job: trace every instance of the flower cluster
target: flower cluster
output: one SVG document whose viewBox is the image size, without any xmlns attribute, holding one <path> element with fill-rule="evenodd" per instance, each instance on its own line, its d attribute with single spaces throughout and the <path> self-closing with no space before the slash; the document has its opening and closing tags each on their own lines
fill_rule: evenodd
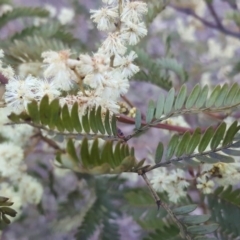
<svg viewBox="0 0 240 240">
<path fill-rule="evenodd" d="M 240 162 L 228 163 L 218 162 L 220 163 L 212 164 L 204 164 L 202 173 L 197 179 L 197 188 L 201 190 L 204 194 L 208 194 L 213 192 L 215 184 L 222 186 L 234 185 L 240 181 Z"/>
<path fill-rule="evenodd" d="M 27 166 L 23 161 L 23 152 L 22 148 L 12 143 L 1 143 L 0 146 L 1 163 L 0 168 L 0 176 L 2 180 L 0 187 L 1 195 L 9 198 L 15 204 L 11 207 L 14 208 L 18 213 L 15 219 L 21 215 L 21 207 L 29 203 L 32 204 L 38 204 L 42 198 L 43 190 L 42 186 L 37 180 L 26 173 Z"/>
<path fill-rule="evenodd" d="M 184 171 L 179 169 L 175 170 L 168 171 L 167 168 L 163 167 L 156 170 L 155 169 L 154 174 L 151 181 L 153 188 L 158 192 L 166 192 L 168 195 L 170 201 L 176 203 L 178 202 L 180 198 L 185 197 L 187 193 L 185 189 L 189 186 L 189 182 L 185 179 L 185 175 Z"/>
<path fill-rule="evenodd" d="M 126 94 L 129 88 L 129 78 L 140 70 L 133 62 L 137 57 L 136 53 L 132 51 L 126 55 L 127 45 L 134 45 L 138 43 L 140 39 L 148 33 L 142 20 L 143 16 L 147 11 L 147 7 L 146 3 L 136 1 L 132 2 L 126 1 L 104 1 L 104 3 L 111 4 L 106 7 L 99 10 L 91 10 L 93 21 L 98 23 L 98 29 L 108 31 L 113 26 L 117 26 L 114 31 L 110 33 L 97 52 L 90 55 L 81 53 L 77 59 L 71 58 L 71 50 L 63 50 L 58 52 L 52 51 L 47 51 L 42 53 L 43 61 L 43 74 L 44 78 L 40 79 L 29 75 L 25 78 L 17 77 L 12 75 L 9 79 L 4 96 L 5 101 L 8 107 L 11 107 L 12 111 L 19 113 L 27 109 L 27 104 L 33 100 L 40 101 L 44 95 L 48 95 L 50 99 L 59 98 L 61 104 L 67 104 L 70 109 L 76 101 L 79 106 L 79 115 L 85 114 L 86 109 L 101 106 L 104 111 L 109 110 L 114 113 L 119 113 L 120 107 L 118 104 L 118 100 L 121 94 Z M 66 94 L 62 97 L 62 92 L 68 92 L 73 89 L 78 90 L 76 95 Z"/>
</svg>

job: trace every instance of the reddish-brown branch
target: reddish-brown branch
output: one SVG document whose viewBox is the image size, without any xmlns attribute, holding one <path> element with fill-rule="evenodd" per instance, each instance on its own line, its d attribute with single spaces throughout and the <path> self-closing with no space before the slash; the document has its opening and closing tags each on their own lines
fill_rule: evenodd
<svg viewBox="0 0 240 240">
<path fill-rule="evenodd" d="M 195 129 L 189 128 L 178 126 L 171 125 L 163 123 L 159 123 L 155 125 L 153 125 L 150 127 L 156 128 L 163 129 L 171 131 L 175 131 L 180 133 L 184 133 L 188 131 L 191 133 L 193 133 Z M 118 117 L 118 121 L 124 123 L 131 124 L 135 124 L 135 120 L 132 118 L 128 117 L 124 115 L 119 115 Z M 144 121 L 142 119 L 142 126 L 144 126 L 149 125 Z M 202 129 L 202 132 L 206 131 L 204 130 L 206 129 Z"/>
</svg>

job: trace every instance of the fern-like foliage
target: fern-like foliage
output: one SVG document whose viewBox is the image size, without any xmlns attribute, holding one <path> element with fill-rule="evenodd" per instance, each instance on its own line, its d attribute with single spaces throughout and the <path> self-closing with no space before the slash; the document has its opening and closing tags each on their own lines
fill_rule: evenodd
<svg viewBox="0 0 240 240">
<path fill-rule="evenodd" d="M 146 22 L 149 24 L 156 18 L 158 14 L 159 14 L 164 10 L 166 6 L 168 1 L 160 0 L 149 0 L 151 1 L 147 1 L 148 5 L 148 12 L 146 18 Z"/>
<path fill-rule="evenodd" d="M 100 146 L 99 141 L 97 138 L 93 141 L 89 142 L 85 137 L 80 145 L 80 149 L 79 154 L 77 151 L 72 140 L 69 138 L 67 145 L 67 154 L 62 154 L 57 157 L 57 159 L 61 164 L 73 169 L 73 170 L 81 173 L 98 174 L 104 174 L 108 173 L 117 174 L 123 172 L 132 171 L 136 171 L 139 166 L 134 156 L 134 151 L 127 146 L 129 145 L 119 142 L 115 145 L 113 145 L 113 141 L 106 141 L 103 146 Z"/>
<path fill-rule="evenodd" d="M 28 106 L 28 113 L 24 112 L 19 114 L 12 113 L 9 117 L 14 123 L 19 124 L 25 123 L 33 126 L 39 128 L 58 134 L 62 134 L 70 137 L 82 135 L 95 135 L 97 134 L 107 136 L 117 136 L 116 119 L 115 115 L 110 116 L 109 110 L 107 111 L 103 119 L 101 108 L 93 109 L 81 117 L 79 117 L 78 105 L 76 101 L 70 112 L 67 105 L 60 107 L 59 99 L 55 99 L 50 102 L 48 97 L 46 94 L 39 103 L 36 101 L 31 102 Z"/>
<path fill-rule="evenodd" d="M 4 13 L 0 18 L 0 29 L 5 26 L 8 22 L 18 18 L 27 17 L 48 17 L 49 13 L 48 11 L 42 8 L 37 7 L 35 8 L 23 7 L 25 8 L 15 8 L 11 11 Z"/>
<path fill-rule="evenodd" d="M 172 83 L 169 78 L 169 76 L 163 71 L 167 70 L 171 70 L 176 71 L 181 74 L 182 77 L 183 75 L 183 71 L 184 71 L 177 63 L 175 59 L 169 59 L 171 58 L 156 60 L 152 60 L 148 54 L 142 50 L 140 49 L 134 49 L 138 56 L 136 60 L 136 64 L 141 68 L 141 71 L 135 75 L 134 79 L 138 80 L 139 81 L 145 81 L 143 82 L 149 81 L 154 84 L 166 90 L 170 89 L 172 85 Z"/>
<path fill-rule="evenodd" d="M 69 45 L 60 40 L 54 38 L 50 39 L 39 36 L 35 35 L 37 36 L 29 36 L 23 39 L 19 40 L 14 40 L 14 42 L 10 44 L 10 45 L 5 42 L 3 42 L 0 46 L 5 49 L 5 57 L 6 61 L 5 62 L 15 67 L 22 63 L 33 62 L 42 62 L 41 55 L 43 51 L 47 51 L 50 49 L 54 51 L 57 51 L 70 48 L 69 47 Z M 21 50 L 24 49 L 24 51 Z"/>
<path fill-rule="evenodd" d="M 159 143 L 156 151 L 155 158 L 156 165 L 153 168 L 163 165 L 172 163 L 178 167 L 184 168 L 188 165 L 195 167 L 203 163 L 212 163 L 223 162 L 227 163 L 234 162 L 234 158 L 230 157 L 239 154 L 239 150 L 234 149 L 240 147 L 240 142 L 237 137 L 235 140 L 236 134 L 240 128 L 237 124 L 236 120 L 227 130 L 226 123 L 222 122 L 216 129 L 209 127 L 203 135 L 198 127 L 193 134 L 186 132 L 183 136 L 175 135 L 171 138 L 165 152 L 165 162 L 161 162 L 163 158 L 164 150 L 163 143 Z M 206 150 L 208 146 L 210 146 L 210 150 Z"/>
<path fill-rule="evenodd" d="M 53 38 L 63 42 L 67 44 L 72 44 L 76 43 L 77 40 L 73 37 L 71 33 L 67 32 L 66 27 L 55 21 L 52 21 L 52 22 L 40 25 L 41 26 L 32 26 L 25 28 L 20 32 L 16 33 L 15 34 L 11 36 L 11 40 L 23 40 L 27 37 L 36 36 L 41 37 L 45 39 L 49 39 Z"/>
<path fill-rule="evenodd" d="M 229 240 L 238 239 L 240 235 L 239 221 L 240 213 L 240 191 L 239 189 L 235 190 L 234 191 L 230 185 L 228 188 L 220 187 L 216 189 L 214 193 L 208 195 L 207 199 L 208 199 L 209 208 L 211 212 L 212 219 L 220 225 L 220 227 L 217 233 L 219 239 L 227 239 Z"/>
<path fill-rule="evenodd" d="M 133 217 L 142 228 L 149 233 L 147 237 L 143 240 L 153 240 L 157 239 L 162 240 L 175 240 L 186 239 L 181 237 L 179 229 L 169 217 L 164 209 L 161 208 L 157 210 L 156 206 L 153 202 L 151 197 L 146 190 L 141 188 L 142 189 L 132 189 L 126 192 L 125 196 L 127 203 L 124 209 L 127 213 L 132 215 Z M 215 224 L 210 224 L 206 225 L 202 224 L 209 221 L 210 215 L 187 215 L 196 209 L 197 205 L 195 204 L 190 204 L 189 206 L 190 200 L 187 198 L 183 198 L 180 203 L 181 207 L 174 208 L 172 211 L 175 216 L 182 225 L 184 232 L 193 237 L 204 235 L 203 236 L 216 230 L 218 226 Z M 168 202 L 167 195 L 163 194 L 160 195 L 161 201 Z M 208 240 L 207 236 L 205 239 Z"/>
<path fill-rule="evenodd" d="M 148 105 L 146 116 L 146 121 L 147 125 L 141 127 L 141 113 L 136 113 L 135 124 L 136 129 L 140 131 L 144 130 L 153 125 L 155 125 L 164 120 L 168 118 L 173 116 L 192 113 L 205 112 L 211 111 L 212 112 L 224 111 L 238 107 L 240 104 L 240 89 L 239 84 L 235 83 L 232 85 L 224 84 L 223 86 L 217 85 L 212 92 L 208 98 L 209 89 L 206 85 L 202 89 L 198 83 L 187 97 L 187 90 L 186 85 L 182 86 L 178 94 L 175 97 L 175 91 L 173 87 L 169 92 L 166 97 L 160 95 L 156 103 L 154 101 L 150 101 Z"/>
<path fill-rule="evenodd" d="M 77 240 L 84 239 L 88 239 L 94 233 L 96 229 L 100 229 L 100 235 L 98 239 L 105 240 L 109 240 L 113 239 L 120 240 L 120 235 L 118 231 L 118 225 L 114 223 L 114 219 L 121 214 L 116 205 L 116 200 L 119 201 L 122 197 L 122 193 L 120 189 L 120 184 L 116 183 L 113 190 L 112 185 L 114 180 L 115 182 L 114 178 L 101 178 L 95 180 L 95 191 L 96 199 L 92 207 L 88 211 L 85 216 L 83 222 L 79 228 L 75 236 Z"/>
</svg>

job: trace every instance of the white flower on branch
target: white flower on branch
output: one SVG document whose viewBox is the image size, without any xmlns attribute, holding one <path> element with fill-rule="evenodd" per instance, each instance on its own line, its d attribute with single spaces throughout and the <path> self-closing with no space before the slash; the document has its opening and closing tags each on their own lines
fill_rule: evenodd
<svg viewBox="0 0 240 240">
<path fill-rule="evenodd" d="M 197 189 L 200 189 L 204 194 L 208 194 L 212 193 L 214 189 L 215 183 L 211 180 L 210 179 L 208 174 L 203 174 L 203 175 L 197 178 L 197 186 L 196 184 Z"/>
<path fill-rule="evenodd" d="M 127 78 L 131 77 L 135 74 L 140 70 L 138 66 L 134 65 L 132 62 L 137 58 L 137 54 L 133 51 L 131 51 L 129 55 L 123 57 L 119 56 L 116 56 L 115 60 L 114 58 L 114 65 L 115 67 L 119 67 L 121 72 L 122 72 L 122 76 L 126 77 Z"/>
<path fill-rule="evenodd" d="M 85 75 L 90 74 L 101 73 L 106 71 L 110 69 L 109 65 L 110 63 L 110 59 L 105 57 L 105 55 L 97 53 L 95 53 L 92 57 L 87 54 L 80 54 L 79 59 L 80 57 L 80 65 L 78 69 L 80 72 L 80 74 L 84 76 Z"/>
<path fill-rule="evenodd" d="M 121 21 L 124 22 L 134 22 L 134 23 L 142 21 L 141 20 L 143 15 L 147 13 L 148 10 L 147 5 L 146 3 L 138 1 L 133 1 L 135 2 L 127 2 L 124 6 L 123 11 L 121 15 Z"/>
<path fill-rule="evenodd" d="M 60 11 L 59 16 L 58 14 L 58 19 L 61 24 L 64 25 L 68 24 L 68 23 L 72 22 L 73 19 L 75 15 L 74 11 L 72 9 L 63 7 Z"/>
<path fill-rule="evenodd" d="M 15 77 L 14 76 L 14 71 L 11 66 L 7 66 L 3 67 L 3 65 L 2 67 L 3 63 L 1 59 L 4 57 L 4 52 L 1 48 L 0 50 L 0 73 L 7 78 Z"/>
<path fill-rule="evenodd" d="M 136 45 L 140 40 L 142 38 L 147 35 L 147 30 L 145 25 L 143 22 L 137 23 L 136 24 L 131 22 L 127 22 L 123 25 L 125 26 L 122 28 L 121 36 L 123 40 L 128 41 L 129 44 L 132 45 Z"/>
<path fill-rule="evenodd" d="M 12 143 L 3 143 L 1 144 L 0 145 L 0 154 L 1 158 L 0 171 L 0 175 L 1 177 L 5 177 L 11 179 L 15 179 L 21 175 L 22 174 L 21 169 L 22 169 L 23 151 L 20 147 Z"/>
<path fill-rule="evenodd" d="M 236 185 L 240 180 L 240 164 L 239 162 L 233 163 L 226 163 L 221 162 L 214 164 L 212 168 L 209 172 L 214 179 L 216 183 L 223 186 L 234 185 Z"/>
<path fill-rule="evenodd" d="M 57 97 L 60 96 L 61 92 L 58 89 L 57 83 L 55 81 L 51 81 L 51 82 L 46 79 L 36 79 L 36 81 L 32 81 L 28 83 L 28 81 L 26 81 L 26 85 L 27 83 L 34 94 L 35 98 L 35 99 L 40 101 L 43 97 L 44 95 L 48 95 L 49 99 L 52 100 Z"/>
<path fill-rule="evenodd" d="M 154 189 L 159 192 L 167 192 L 167 193 L 171 202 L 177 203 L 180 198 L 186 196 L 186 193 L 185 188 L 189 186 L 189 183 L 184 177 L 185 174 L 184 171 L 178 169 L 176 170 L 169 171 L 165 168 L 163 167 L 154 171 L 154 174 L 152 179 L 151 182 Z"/>
<path fill-rule="evenodd" d="M 31 82 L 36 80 L 33 76 L 28 76 L 26 80 L 24 80 L 16 78 L 10 78 L 7 84 L 6 83 L 6 87 L 4 95 L 4 99 L 8 107 L 12 108 L 13 112 L 19 113 L 25 110 L 27 106 L 27 104 L 34 100 L 35 96 L 35 95 L 27 85 L 26 82 Z"/>
<path fill-rule="evenodd" d="M 20 178 L 19 183 L 19 192 L 21 195 L 24 202 L 26 202 L 34 204 L 38 204 L 40 201 L 42 197 L 43 192 L 43 188 L 41 184 L 34 178 L 28 175 L 24 175 Z"/>
<path fill-rule="evenodd" d="M 101 31 L 107 31 L 113 29 L 114 29 L 115 25 L 114 25 L 118 18 L 118 8 L 116 7 L 112 8 L 102 8 L 99 10 L 90 10 L 90 13 L 92 13 L 91 20 L 92 18 L 93 22 L 97 23 L 97 28 Z"/>
<path fill-rule="evenodd" d="M 127 48 L 124 46 L 124 42 L 123 39 L 118 32 L 114 32 L 116 33 L 110 33 L 105 41 L 103 42 L 101 47 L 98 52 L 104 54 L 105 54 L 110 57 L 114 55 L 123 55 L 126 51 Z"/>
<path fill-rule="evenodd" d="M 71 52 L 68 50 L 63 50 L 59 52 L 50 51 L 44 52 L 42 54 L 43 59 L 44 58 L 43 62 L 45 67 L 44 74 L 45 78 L 52 79 L 52 81 L 56 82 L 58 89 L 64 90 L 67 91 L 71 89 L 73 85 L 73 81 L 78 81 L 78 80 L 73 70 L 75 67 L 79 66 L 80 62 L 78 60 L 70 59 Z"/>
</svg>

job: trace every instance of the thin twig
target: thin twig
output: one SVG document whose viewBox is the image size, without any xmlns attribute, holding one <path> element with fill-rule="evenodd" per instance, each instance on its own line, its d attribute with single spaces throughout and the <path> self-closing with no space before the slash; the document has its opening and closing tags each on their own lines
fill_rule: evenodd
<svg viewBox="0 0 240 240">
<path fill-rule="evenodd" d="M 126 96 L 122 95 L 121 96 L 121 97 L 131 108 L 136 107 L 134 105 Z"/>
<path fill-rule="evenodd" d="M 15 123 L 9 122 L 11 123 L 7 123 L 4 125 L 12 125 L 27 124 L 33 127 L 47 131 L 52 133 L 62 135 L 71 138 L 78 138 L 88 136 L 93 138 L 97 136 L 97 137 L 108 140 L 119 141 L 123 141 L 123 139 L 116 137 L 99 134 L 83 133 L 72 133 L 60 132 L 55 130 L 49 129 L 46 127 L 41 125 L 35 124 L 31 122 L 19 122 Z"/>
<path fill-rule="evenodd" d="M 231 147 L 232 145 L 236 143 L 237 142 L 229 144 L 228 145 L 217 148 L 214 150 L 210 150 L 203 153 L 197 153 L 186 156 L 185 156 L 174 158 L 170 160 L 156 164 L 152 166 L 149 166 L 143 170 L 146 172 L 148 172 L 154 169 L 165 166 L 171 164 L 175 162 L 179 162 L 185 159 L 190 159 L 192 158 L 204 156 L 209 154 L 212 153 L 218 152 L 224 150 L 222 149 L 227 149 Z"/>
<path fill-rule="evenodd" d="M 221 22 L 213 6 L 211 2 L 207 1 L 206 0 L 206 4 L 210 12 L 215 20 L 216 23 L 219 28 L 220 29 L 224 29 L 224 27 Z"/>
<path fill-rule="evenodd" d="M 178 7 L 171 5 L 168 6 L 172 8 L 175 10 L 191 16 L 197 19 L 201 22 L 206 26 L 217 30 L 227 35 L 240 39 L 240 34 L 236 32 L 231 31 L 223 27 L 224 28 L 221 28 L 217 25 L 213 23 L 208 21 L 201 17 L 196 14 L 192 9 L 188 8 L 184 8 Z"/>
<path fill-rule="evenodd" d="M 141 175 L 146 183 L 148 187 L 151 192 L 154 199 L 157 205 L 158 209 L 159 209 L 160 206 L 164 208 L 170 216 L 172 219 L 176 224 L 180 230 L 180 235 L 183 239 L 190 240 L 192 239 L 190 235 L 189 235 L 185 229 L 184 225 L 178 220 L 176 216 L 166 203 L 162 202 L 159 197 L 155 190 L 153 188 L 149 180 L 144 172 L 138 174 Z"/>
</svg>

